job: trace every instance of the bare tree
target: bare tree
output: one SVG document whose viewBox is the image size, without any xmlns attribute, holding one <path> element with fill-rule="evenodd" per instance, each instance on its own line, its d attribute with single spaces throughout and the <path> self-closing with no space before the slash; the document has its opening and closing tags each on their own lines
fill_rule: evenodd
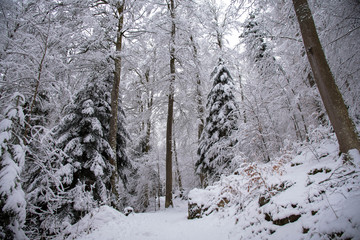
<svg viewBox="0 0 360 240">
<path fill-rule="evenodd" d="M 331 123 L 333 127 L 339 143 L 340 152 L 345 153 L 352 149 L 356 149 L 360 150 L 360 142 L 353 123 L 349 116 L 348 111 L 341 94 L 336 84 L 328 64 L 318 36 L 312 15 L 307 0 L 293 0 L 294 7 L 300 27 L 303 40 L 306 51 L 314 76 L 317 85 L 323 102 Z"/>
</svg>

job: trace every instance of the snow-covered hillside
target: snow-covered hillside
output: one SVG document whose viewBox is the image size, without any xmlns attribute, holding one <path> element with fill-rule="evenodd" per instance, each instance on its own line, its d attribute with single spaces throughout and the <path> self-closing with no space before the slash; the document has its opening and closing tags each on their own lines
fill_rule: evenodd
<svg viewBox="0 0 360 240">
<path fill-rule="evenodd" d="M 203 217 L 214 213 L 225 218 L 232 218 L 235 225 L 232 234 L 239 239 L 360 239 L 360 157 L 358 151 L 352 151 L 350 157 L 344 158 L 337 155 L 337 144 L 327 139 L 316 148 L 309 146 L 302 147 L 295 157 L 285 156 L 270 164 L 245 164 L 232 175 L 224 178 L 214 186 L 209 187 L 204 190 L 196 189 L 189 193 L 189 216 L 194 217 Z"/>
</svg>

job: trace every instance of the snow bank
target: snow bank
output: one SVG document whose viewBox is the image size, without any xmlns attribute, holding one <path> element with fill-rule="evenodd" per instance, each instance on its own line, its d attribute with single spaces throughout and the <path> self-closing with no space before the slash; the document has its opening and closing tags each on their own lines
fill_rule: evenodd
<svg viewBox="0 0 360 240">
<path fill-rule="evenodd" d="M 231 234 L 239 239 L 359 239 L 360 231 L 360 153 L 353 149 L 347 157 L 338 157 L 337 152 L 338 146 L 333 142 L 327 139 L 317 147 L 305 146 L 300 150 L 297 156 L 286 155 L 270 164 L 259 164 L 251 163 L 245 164 L 232 175 L 223 179 L 215 185 L 202 190 L 197 188 L 189 193 L 189 218 L 200 217 L 215 213 L 220 216 L 224 216 L 232 218 L 236 226 Z"/>
<path fill-rule="evenodd" d="M 116 210 L 108 206 L 104 206 L 95 209 L 83 217 L 79 222 L 74 225 L 68 226 L 62 234 L 58 235 L 56 239 L 64 239 L 68 240 L 73 239 L 88 239 L 86 240 L 95 239 L 102 239 L 102 237 L 106 232 L 108 239 L 118 239 L 118 235 L 110 236 L 114 232 L 113 230 L 126 225 L 126 217 L 122 214 Z"/>
</svg>

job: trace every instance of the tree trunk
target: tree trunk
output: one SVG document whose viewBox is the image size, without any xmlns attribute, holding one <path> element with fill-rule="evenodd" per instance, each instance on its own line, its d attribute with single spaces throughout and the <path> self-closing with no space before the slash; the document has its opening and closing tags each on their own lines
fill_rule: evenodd
<svg viewBox="0 0 360 240">
<path fill-rule="evenodd" d="M 203 98 L 201 90 L 201 82 L 199 66 L 200 64 L 198 57 L 198 51 L 193 37 L 191 34 L 190 39 L 191 45 L 193 49 L 193 56 L 195 64 L 196 72 L 195 71 L 196 85 L 196 93 L 195 100 L 197 104 L 198 122 L 199 120 L 198 127 L 198 141 L 200 141 L 200 139 L 202 132 L 204 128 L 204 107 L 202 98 Z"/>
<path fill-rule="evenodd" d="M 266 162 L 270 162 L 270 156 L 267 144 L 267 142 L 264 136 L 266 134 L 267 136 L 267 133 L 265 133 L 263 132 L 263 128 L 261 123 L 260 118 L 258 115 L 258 113 L 250 102 L 249 101 L 249 106 L 252 113 L 253 113 L 254 117 L 257 121 L 257 126 L 256 130 L 258 131 L 258 136 L 261 140 L 261 147 L 258 147 L 262 149 L 259 149 L 263 156 L 263 160 L 266 164 Z M 256 101 L 255 103 L 257 105 L 258 105 Z"/>
<path fill-rule="evenodd" d="M 168 7 L 170 12 L 171 18 L 171 30 L 170 53 L 170 81 L 168 101 L 167 129 L 166 132 L 166 185 L 165 204 L 165 208 L 168 208 L 170 205 L 173 206 L 172 199 L 172 138 L 173 112 L 174 96 L 174 92 L 175 70 L 175 33 L 176 29 L 175 22 L 175 11 L 174 0 L 171 0 Z"/>
<path fill-rule="evenodd" d="M 178 159 L 177 155 L 176 142 L 174 138 L 173 142 L 174 148 L 174 156 L 175 154 L 174 158 L 176 167 L 176 175 L 177 175 L 176 179 L 178 182 L 179 190 L 181 195 L 180 196 L 181 198 L 184 190 L 182 184 L 182 180 L 179 167 Z"/>
<path fill-rule="evenodd" d="M 116 139 L 118 128 L 117 124 L 118 116 L 118 100 L 120 83 L 121 69 L 121 58 L 120 53 L 122 49 L 122 41 L 123 33 L 122 33 L 124 17 L 123 16 L 124 10 L 125 0 L 121 1 L 123 2 L 118 2 L 117 8 L 118 16 L 117 36 L 115 45 L 116 49 L 115 56 L 115 68 L 113 85 L 111 95 L 111 114 L 110 125 L 109 142 L 112 149 L 114 153 L 110 156 L 109 163 L 113 166 L 113 170 L 110 181 L 111 183 L 111 190 L 115 197 L 115 201 L 111 204 L 116 207 L 119 198 L 119 194 L 117 189 L 119 178 L 117 166 L 117 160 L 116 156 L 117 148 L 117 139 Z"/>
<path fill-rule="evenodd" d="M 239 77 L 239 82 L 240 90 L 241 98 L 241 102 L 243 103 L 245 98 L 244 93 L 242 82 L 242 78 L 240 74 Z M 243 111 L 243 122 L 246 123 L 247 123 L 246 112 L 245 108 Z"/>
<path fill-rule="evenodd" d="M 157 199 L 158 201 L 157 203 L 159 211 L 161 207 L 160 196 L 162 196 L 162 189 L 160 175 L 160 169 L 159 158 L 157 164 L 158 177 L 157 179 L 158 183 L 158 187 L 157 192 L 158 190 L 158 195 Z"/>
<path fill-rule="evenodd" d="M 346 153 L 351 149 L 356 149 L 360 150 L 360 142 L 353 123 L 349 116 L 347 109 L 341 94 L 336 84 L 325 57 L 325 55 L 320 42 L 318 36 L 310 9 L 307 0 L 293 0 L 294 7 L 300 27 L 304 44 L 310 65 L 323 102 L 331 123 L 333 127 L 339 143 L 340 152 Z"/>
<path fill-rule="evenodd" d="M 203 102 L 203 96 L 201 90 L 201 84 L 200 71 L 199 67 L 200 63 L 198 57 L 198 51 L 194 40 L 192 35 L 191 34 L 190 39 L 193 50 L 193 55 L 194 61 L 196 65 L 196 70 L 195 74 L 196 80 L 196 93 L 195 100 L 197 104 L 198 122 L 198 128 L 197 132 L 198 146 L 200 143 L 201 136 L 204 128 L 205 121 L 204 118 L 204 111 L 205 113 Z M 206 178 L 204 173 L 200 173 L 200 183 L 201 187 L 204 187 L 205 183 L 205 178 Z"/>
<path fill-rule="evenodd" d="M 150 112 L 147 122 L 146 131 L 145 146 L 145 150 L 144 148 L 145 153 L 149 153 L 149 152 L 151 148 L 150 144 L 151 134 L 151 125 L 152 127 L 151 120 L 151 115 L 153 103 L 153 92 L 151 91 L 150 90 L 149 95 L 150 95 L 148 100 L 147 107 L 147 111 L 151 111 Z M 150 70 L 147 70 L 145 74 L 145 79 L 147 83 L 148 85 L 150 81 L 149 77 L 150 71 Z"/>
</svg>

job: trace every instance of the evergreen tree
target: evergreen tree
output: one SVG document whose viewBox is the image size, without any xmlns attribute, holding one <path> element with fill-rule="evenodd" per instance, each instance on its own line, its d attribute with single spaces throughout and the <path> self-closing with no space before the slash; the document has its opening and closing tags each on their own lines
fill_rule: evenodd
<svg viewBox="0 0 360 240">
<path fill-rule="evenodd" d="M 26 206 L 25 195 L 21 185 L 21 179 L 20 177 L 25 160 L 25 148 L 22 140 L 19 134 L 24 125 L 24 115 L 20 103 L 24 104 L 24 96 L 19 94 L 15 94 L 11 101 L 16 101 L 16 104 L 10 103 L 8 108 L 6 108 L 4 116 L 1 116 L 0 129 L 0 194 L 0 239 L 27 239 L 23 230 L 26 214 L 25 208 Z"/>
<path fill-rule="evenodd" d="M 246 46 L 247 44 L 247 49 L 250 54 L 254 58 L 254 62 L 256 62 L 264 58 L 264 57 L 268 57 L 270 56 L 266 56 L 266 51 L 268 47 L 265 41 L 265 36 L 266 36 L 264 32 L 260 27 L 258 23 L 256 18 L 258 13 L 256 12 L 254 13 L 250 13 L 248 19 L 245 20 L 244 27 L 244 31 L 241 37 L 247 39 Z"/>
<path fill-rule="evenodd" d="M 111 195 L 111 185 L 110 178 L 114 169 L 108 160 L 110 156 L 113 152 L 108 141 L 109 131 L 109 121 L 111 116 L 110 97 L 110 77 L 102 82 L 94 78 L 78 93 L 74 102 L 69 108 L 68 113 L 63 119 L 56 131 L 57 143 L 68 156 L 67 160 L 72 166 L 73 175 L 72 181 L 67 188 L 73 193 L 73 201 L 69 207 L 74 221 L 78 220 L 81 215 L 88 212 L 94 206 L 101 204 L 109 204 Z M 119 113 L 122 117 L 118 119 L 117 146 L 117 157 L 111 156 L 117 159 L 118 174 L 126 184 L 126 168 L 131 168 L 130 163 L 125 150 L 126 144 L 127 134 L 123 125 L 124 117 L 124 112 L 119 107 Z M 120 201 L 116 198 L 115 201 Z"/>
<path fill-rule="evenodd" d="M 202 134 L 198 150 L 199 159 L 196 163 L 196 171 L 200 176 L 203 179 L 201 184 L 204 186 L 219 179 L 221 174 L 225 174 L 232 170 L 233 148 L 236 143 L 236 139 L 232 135 L 237 128 L 238 112 L 238 107 L 233 93 L 234 87 L 232 78 L 223 61 L 220 58 L 218 65 L 211 74 L 211 79 L 213 83 L 213 86 L 208 96 L 207 105 L 208 115 L 206 119 L 205 127 Z"/>
</svg>

